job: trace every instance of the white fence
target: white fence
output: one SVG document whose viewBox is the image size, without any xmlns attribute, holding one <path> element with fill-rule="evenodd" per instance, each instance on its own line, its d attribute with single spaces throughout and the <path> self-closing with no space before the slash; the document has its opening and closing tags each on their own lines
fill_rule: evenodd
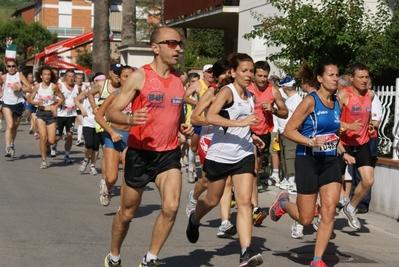
<svg viewBox="0 0 399 267">
<path fill-rule="evenodd" d="M 393 149 L 393 159 L 398 160 L 399 149 L 398 145 L 399 135 L 399 127 L 398 123 L 399 113 L 399 78 L 396 79 L 396 86 L 378 86 L 373 88 L 379 98 L 381 102 L 382 108 L 382 116 L 378 132 L 379 136 L 379 152 L 383 154 L 389 154 Z M 393 122 L 392 134 L 393 138 L 389 138 L 389 130 L 387 129 L 387 125 Z M 394 104 L 394 110 L 391 109 Z"/>
</svg>

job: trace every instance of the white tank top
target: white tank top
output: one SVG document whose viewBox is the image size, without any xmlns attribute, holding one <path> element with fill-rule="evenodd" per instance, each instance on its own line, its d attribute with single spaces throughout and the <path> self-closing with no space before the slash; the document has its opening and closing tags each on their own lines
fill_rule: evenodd
<svg viewBox="0 0 399 267">
<path fill-rule="evenodd" d="M 7 72 L 6 77 L 6 81 L 4 85 L 3 97 L 3 101 L 5 104 L 12 105 L 13 105 L 25 102 L 24 101 L 23 93 L 19 91 L 16 91 L 16 92 L 12 90 L 12 86 L 15 85 L 19 87 L 20 89 L 22 86 L 19 75 L 21 73 L 17 72 L 13 75 L 9 75 Z"/>
<path fill-rule="evenodd" d="M 206 157 L 206 159 L 220 163 L 233 164 L 254 153 L 254 146 L 252 141 L 250 128 L 249 126 L 243 127 L 223 127 L 213 126 L 214 133 Z M 233 102 L 227 107 L 222 108 L 219 114 L 225 118 L 232 120 L 241 120 L 254 113 L 254 102 L 251 94 L 247 89 L 246 92 L 248 99 L 246 100 L 241 99 L 234 87 L 232 83 L 226 86 L 232 91 L 233 97 Z"/>
<path fill-rule="evenodd" d="M 39 101 L 42 100 L 43 102 L 43 106 L 45 107 L 53 105 L 54 103 L 55 96 L 53 91 L 52 88 L 53 84 L 51 82 L 47 89 L 45 89 L 42 87 L 42 83 L 40 83 L 37 93 L 35 98 Z"/>
<path fill-rule="evenodd" d="M 74 99 L 78 96 L 79 92 L 78 88 L 76 84 L 75 85 L 71 91 L 67 89 L 67 88 L 63 82 L 61 84 L 61 91 L 64 95 L 65 99 L 64 103 L 58 109 L 58 117 L 76 117 L 77 115 L 76 107 L 75 106 Z"/>
<path fill-rule="evenodd" d="M 93 111 L 88 99 L 87 95 L 83 100 L 82 105 L 82 106 L 87 113 L 87 116 L 83 116 L 82 125 L 84 127 L 96 128 L 95 127 L 95 122 L 96 124 L 95 118 L 95 114 L 94 116 Z M 99 98 L 98 96 L 94 96 L 95 103 L 97 104 Z"/>
</svg>

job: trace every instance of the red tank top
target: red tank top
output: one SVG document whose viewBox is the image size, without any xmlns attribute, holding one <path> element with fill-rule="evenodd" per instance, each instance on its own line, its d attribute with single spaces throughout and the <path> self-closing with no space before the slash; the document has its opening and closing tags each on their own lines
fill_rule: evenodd
<svg viewBox="0 0 399 267">
<path fill-rule="evenodd" d="M 340 137 L 343 145 L 352 146 L 357 146 L 365 144 L 369 141 L 368 126 L 370 121 L 371 109 L 371 99 L 368 92 L 363 96 L 359 96 L 353 93 L 350 87 L 345 87 L 345 89 L 348 93 L 348 105 L 345 106 L 342 112 L 341 119 L 342 122 L 351 123 L 355 121 L 360 119 L 360 123 L 364 126 L 358 131 L 354 131 L 346 130 Z"/>
<path fill-rule="evenodd" d="M 148 112 L 149 118 L 145 125 L 132 127 L 128 139 L 128 146 L 137 149 L 161 152 L 172 150 L 179 146 L 178 139 L 178 135 L 180 114 L 182 110 L 182 103 L 184 92 L 183 84 L 179 77 L 178 73 L 173 69 L 169 78 L 161 78 L 148 64 L 143 67 L 145 71 L 146 78 L 145 83 L 140 93 L 132 102 L 132 111 L 140 109 L 144 107 L 148 107 Z"/>
<path fill-rule="evenodd" d="M 259 123 L 251 126 L 251 131 L 258 135 L 264 135 L 273 131 L 274 126 L 273 119 L 273 115 L 269 112 L 263 112 L 262 106 L 262 102 L 270 102 L 273 107 L 274 103 L 274 99 L 272 91 L 272 83 L 269 83 L 268 87 L 263 92 L 256 89 L 252 84 L 248 86 L 248 90 L 255 96 L 255 106 L 254 115 L 260 119 Z"/>
</svg>

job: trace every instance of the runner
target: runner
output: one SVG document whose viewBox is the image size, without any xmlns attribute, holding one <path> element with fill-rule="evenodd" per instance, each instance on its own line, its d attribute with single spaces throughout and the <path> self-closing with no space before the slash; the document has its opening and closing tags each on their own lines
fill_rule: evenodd
<svg viewBox="0 0 399 267">
<path fill-rule="evenodd" d="M 47 158 L 47 146 L 55 143 L 56 135 L 56 120 L 58 107 L 64 103 L 64 96 L 57 85 L 57 78 L 52 71 L 51 66 L 43 66 L 36 72 L 36 80 L 38 83 L 34 88 L 33 92 L 29 96 L 28 100 L 31 105 L 38 107 L 37 114 L 37 122 L 36 122 L 40 137 L 40 142 L 39 146 L 42 159 L 40 166 L 40 169 L 45 169 L 48 167 Z M 57 102 L 54 101 L 55 97 L 58 97 L 59 101 Z"/>
<path fill-rule="evenodd" d="M 263 263 L 262 255 L 254 253 L 250 247 L 252 236 L 252 216 L 251 199 L 255 164 L 254 147 L 251 136 L 250 126 L 259 123 L 259 118 L 253 115 L 254 111 L 254 103 L 252 95 L 246 88 L 250 85 L 254 71 L 254 64 L 252 58 L 246 54 L 237 53 L 230 59 L 230 67 L 231 75 L 234 81 L 221 89 L 207 112 L 206 119 L 214 128 L 214 134 L 204 162 L 204 170 L 208 179 L 208 190 L 206 195 L 199 198 L 195 211 L 190 214 L 186 231 L 186 235 L 190 243 L 196 243 L 199 238 L 199 232 L 200 220 L 218 204 L 223 194 L 227 178 L 231 175 L 235 190 L 235 198 L 238 206 L 237 221 L 237 228 L 241 249 L 239 266 L 257 266 Z"/>
<path fill-rule="evenodd" d="M 3 99 L 2 110 L 7 126 L 5 133 L 5 157 L 14 157 L 15 153 L 15 146 L 14 144 L 17 133 L 17 129 L 20 123 L 24 110 L 24 101 L 23 92 L 32 92 L 31 86 L 23 74 L 17 71 L 18 66 L 16 60 L 8 59 L 6 62 L 7 73 L 2 75 L 0 81 L 0 86 L 4 85 L 3 92 Z"/>
<path fill-rule="evenodd" d="M 128 138 L 128 149 L 126 153 L 126 159 L 125 178 L 122 185 L 123 191 L 120 208 L 115 216 L 113 221 L 110 253 L 105 258 L 105 267 L 121 264 L 120 252 L 121 246 L 127 234 L 131 221 L 140 205 L 145 186 L 150 182 L 154 182 L 160 193 L 162 209 L 154 224 L 151 242 L 149 250 L 140 263 L 139 267 L 157 266 L 165 263 L 158 259 L 158 255 L 172 228 L 178 211 L 182 182 L 181 178 L 180 151 L 179 143 L 177 138 L 179 129 L 184 135 L 191 135 L 193 130 L 191 125 L 182 124 L 178 121 L 185 122 L 182 110 L 182 101 L 184 93 L 183 84 L 178 72 L 172 68 L 178 61 L 180 51 L 183 45 L 179 34 L 176 30 L 166 27 L 155 28 L 151 35 L 150 42 L 154 57 L 153 61 L 134 72 L 128 79 L 125 85 L 126 89 L 117 96 L 106 112 L 107 119 L 113 123 L 129 125 L 133 125 Z M 120 112 L 132 101 L 132 115 L 124 114 Z"/>
</svg>

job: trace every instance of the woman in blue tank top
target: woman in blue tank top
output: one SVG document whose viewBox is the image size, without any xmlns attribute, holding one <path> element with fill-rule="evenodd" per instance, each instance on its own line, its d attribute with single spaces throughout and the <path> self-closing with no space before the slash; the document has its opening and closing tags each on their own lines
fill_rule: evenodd
<svg viewBox="0 0 399 267">
<path fill-rule="evenodd" d="M 338 155 L 345 150 L 339 142 L 338 132 L 340 127 L 341 107 L 335 96 L 338 83 L 338 67 L 331 62 L 322 62 L 317 65 L 314 70 L 308 72 L 309 79 L 314 80 L 317 87 L 317 91 L 309 93 L 299 105 L 286 126 L 284 133 L 285 137 L 297 143 L 295 164 L 297 191 L 297 203 L 290 203 L 288 192 L 281 192 L 271 207 L 269 213 L 272 221 L 278 221 L 283 214 L 288 213 L 293 219 L 306 226 L 312 222 L 318 194 L 320 194 L 320 201 L 322 205 L 320 212 L 322 216 L 319 224 L 314 253 L 314 259 L 309 266 L 327 266 L 321 259 L 327 247 L 333 229 L 335 210 L 340 195 L 341 183 L 340 157 Z M 353 163 L 354 158 L 344 153 L 344 160 L 349 163 Z"/>
</svg>

